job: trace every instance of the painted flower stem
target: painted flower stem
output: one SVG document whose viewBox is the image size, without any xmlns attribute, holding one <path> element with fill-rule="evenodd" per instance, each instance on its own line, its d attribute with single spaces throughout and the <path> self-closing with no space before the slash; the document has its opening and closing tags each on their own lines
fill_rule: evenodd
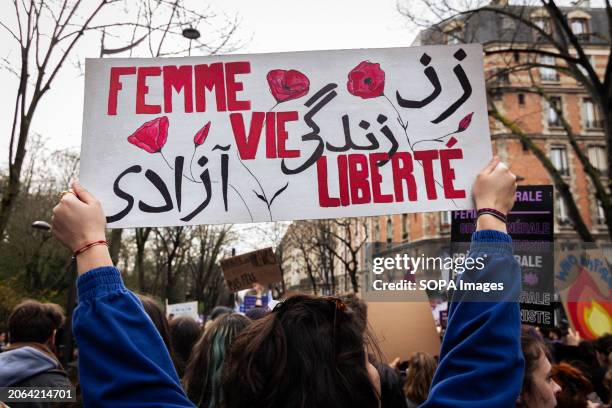
<svg viewBox="0 0 612 408">
<path fill-rule="evenodd" d="M 264 190 L 260 182 L 256 176 L 253 173 L 244 163 L 240 157 L 238 153 L 235 154 L 237 158 L 241 164 L 253 178 L 256 182 L 258 185 L 265 200 L 269 214 L 270 218 L 270 221 L 273 221 L 269 202 Z"/>
</svg>

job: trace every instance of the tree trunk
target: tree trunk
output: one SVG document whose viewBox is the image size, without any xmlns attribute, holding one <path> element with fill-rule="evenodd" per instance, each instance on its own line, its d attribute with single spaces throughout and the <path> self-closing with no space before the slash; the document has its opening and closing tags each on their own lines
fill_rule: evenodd
<svg viewBox="0 0 612 408">
<path fill-rule="evenodd" d="M 109 246 L 109 253 L 112 261 L 114 265 L 117 265 L 119 257 L 119 253 L 121 248 L 122 234 L 123 229 L 113 229 L 111 232 Z"/>
</svg>

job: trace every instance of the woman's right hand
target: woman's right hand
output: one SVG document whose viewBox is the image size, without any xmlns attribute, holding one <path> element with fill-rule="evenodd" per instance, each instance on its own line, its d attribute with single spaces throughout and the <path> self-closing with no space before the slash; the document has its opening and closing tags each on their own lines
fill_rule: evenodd
<svg viewBox="0 0 612 408">
<path fill-rule="evenodd" d="M 501 212 L 507 215 L 514 205 L 517 185 L 517 177 L 509 170 L 507 166 L 500 161 L 499 157 L 495 156 L 483 170 L 478 174 L 472 191 L 476 209 L 491 208 Z M 495 229 L 506 233 L 506 226 L 503 222 L 488 214 L 484 214 L 479 217 L 477 227 L 478 230 L 485 229 Z"/>
</svg>

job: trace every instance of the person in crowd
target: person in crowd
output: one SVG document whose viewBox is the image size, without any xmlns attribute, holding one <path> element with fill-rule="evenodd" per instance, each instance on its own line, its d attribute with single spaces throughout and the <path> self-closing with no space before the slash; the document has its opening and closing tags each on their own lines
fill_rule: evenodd
<svg viewBox="0 0 612 408">
<path fill-rule="evenodd" d="M 229 313 L 233 311 L 234 310 L 230 308 L 225 306 L 215 306 L 212 310 L 204 326 L 204 331 L 208 330 L 208 329 L 212 324 L 216 318 L 224 314 Z"/>
<path fill-rule="evenodd" d="M 189 316 L 178 316 L 169 321 L 170 334 L 172 347 L 174 354 L 177 372 L 177 373 L 181 379 L 185 372 L 185 368 L 191 355 L 194 344 L 198 341 L 201 333 L 201 329 L 199 323 Z"/>
<path fill-rule="evenodd" d="M 590 381 L 584 376 L 580 370 L 567 363 L 562 363 L 552 366 L 552 379 L 561 387 L 561 391 L 556 396 L 557 403 L 556 408 L 588 408 L 593 405 L 589 400 L 593 391 L 593 387 Z"/>
<path fill-rule="evenodd" d="M 0 332 L 0 352 L 4 351 L 7 346 L 7 339 L 6 332 Z"/>
<path fill-rule="evenodd" d="M 258 320 L 264 317 L 269 313 L 270 313 L 270 308 L 261 306 L 257 306 L 252 308 L 245 312 L 245 314 L 249 319 L 253 321 Z"/>
<path fill-rule="evenodd" d="M 137 295 L 143 306 L 144 310 L 152 322 L 162 338 L 163 342 L 172 357 L 175 354 L 172 346 L 169 323 L 162 309 L 155 300 L 148 296 L 140 294 Z"/>
<path fill-rule="evenodd" d="M 231 312 L 234 311 L 230 308 L 225 306 L 215 306 L 212 310 L 210 314 L 209 319 L 210 321 L 214 321 L 216 319 L 220 316 Z"/>
<path fill-rule="evenodd" d="M 7 350 L 0 354 L 0 387 L 46 387 L 67 388 L 72 386 L 67 375 L 55 354 L 55 347 L 56 333 L 65 324 L 65 316 L 60 306 L 52 303 L 43 303 L 33 300 L 26 300 L 14 307 L 9 317 L 8 327 L 11 344 Z"/>
<path fill-rule="evenodd" d="M 472 259 L 484 258 L 484 267 L 467 270 L 460 275 L 460 281 L 503 284 L 504 290 L 498 293 L 480 294 L 458 290 L 454 292 L 448 313 L 448 324 L 441 348 L 438 366 L 434 375 L 428 398 L 422 407 L 431 408 L 449 407 L 464 408 L 513 407 L 520 393 L 525 366 L 520 340 L 520 314 L 518 301 L 521 278 L 520 268 L 512 253 L 512 241 L 507 232 L 507 225 L 500 218 L 488 213 L 482 213 L 478 216 L 469 254 Z M 507 215 L 515 203 L 516 177 L 496 156 L 478 175 L 472 190 L 475 206 L 478 210 L 490 208 Z"/>
<path fill-rule="evenodd" d="M 229 351 L 224 372 L 223 385 L 227 408 L 250 406 L 255 407 L 283 407 L 290 406 L 313 407 L 377 407 L 379 402 L 380 387 L 377 371 L 368 361 L 364 346 L 363 333 L 356 321 L 355 313 L 338 298 L 321 298 L 305 295 L 296 295 L 283 301 L 267 316 L 254 322 L 237 337 Z"/>
<path fill-rule="evenodd" d="M 603 400 L 603 401 L 607 401 L 608 406 L 612 406 L 612 351 L 608 356 L 608 369 L 604 377 L 603 383 L 607 391 L 609 396 L 607 400 Z"/>
<path fill-rule="evenodd" d="M 436 369 L 437 363 L 436 359 L 427 353 L 421 352 L 416 352 L 409 360 L 409 364 L 406 376 L 406 381 L 404 387 L 404 392 L 407 404 L 407 408 L 416 408 L 426 401 L 428 396 L 432 380 Z"/>
<path fill-rule="evenodd" d="M 557 384 L 553 378 L 552 368 L 545 343 L 541 337 L 530 328 L 524 328 L 521 332 L 521 347 L 525 362 L 525 370 L 521 392 L 517 402 L 516 406 L 522 408 L 553 408 L 557 406 L 557 400 L 556 395 L 561 391 L 561 387 Z"/>
<path fill-rule="evenodd" d="M 125 288 L 119 272 L 113 265 L 106 245 L 90 245 L 105 239 L 105 218 L 100 203 L 78 183 L 73 183 L 73 194 L 65 194 L 54 209 L 52 231 L 57 239 L 77 254 L 79 304 L 74 314 L 74 332 L 80 350 L 79 369 L 85 405 L 116 406 L 158 406 L 189 407 L 193 405 L 182 390 L 167 349 L 137 298 Z M 372 408 L 380 406 L 380 382 L 378 373 L 368 360 L 363 337 L 352 311 L 339 299 L 299 295 L 285 299 L 267 316 L 253 323 L 237 336 L 226 357 L 223 379 L 225 407 L 282 408 L 289 406 Z M 520 392 L 525 364 L 520 349 L 520 314 L 516 300 L 520 291 L 520 269 L 511 252 L 511 241 L 503 221 L 489 212 L 478 216 L 476 231 L 473 235 L 470 257 L 485 259 L 482 269 L 462 273 L 461 278 L 477 282 L 504 283 L 504 293 L 493 302 L 468 302 L 466 293 L 457 292 L 450 306 L 448 327 L 441 350 L 440 360 L 425 407 L 507 407 L 513 405 Z M 517 178 L 495 157 L 479 175 L 472 190 L 477 209 L 491 208 L 507 214 L 513 205 Z"/>
<path fill-rule="evenodd" d="M 224 399 L 221 387 L 221 378 L 227 351 L 234 340 L 248 325 L 251 321 L 246 317 L 235 312 L 230 312 L 217 317 L 209 328 L 200 338 L 193 349 L 192 355 L 188 363 L 183 380 L 184 389 L 190 399 L 197 407 L 206 408 L 219 408 L 223 406 Z"/>
</svg>

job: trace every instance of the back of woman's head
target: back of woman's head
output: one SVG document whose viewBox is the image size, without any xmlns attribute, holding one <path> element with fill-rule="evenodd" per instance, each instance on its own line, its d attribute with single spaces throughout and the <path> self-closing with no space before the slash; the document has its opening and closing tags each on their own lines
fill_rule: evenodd
<svg viewBox="0 0 612 408">
<path fill-rule="evenodd" d="M 552 375 L 556 383 L 560 385 L 562 391 L 557 396 L 557 408 L 585 408 L 589 405 L 587 404 L 588 396 L 593 390 L 592 384 L 583 374 L 580 370 L 567 363 L 561 363 L 552 367 Z"/>
<path fill-rule="evenodd" d="M 353 312 L 337 299 L 297 295 L 283 301 L 267 316 L 255 322 L 239 335 L 230 350 L 224 373 L 223 387 L 225 391 L 227 408 L 235 408 L 247 406 L 255 408 L 282 408 L 349 407 L 354 408 L 378 406 L 378 396 L 368 374 L 363 336 Z"/>
<path fill-rule="evenodd" d="M 168 321 L 161 307 L 153 299 L 148 296 L 139 294 L 138 296 L 143 306 L 146 313 L 150 318 L 160 334 L 164 343 L 172 356 L 173 354 L 173 350 L 170 338 L 170 331 Z"/>
<path fill-rule="evenodd" d="M 224 399 L 221 390 L 221 382 L 222 372 L 228 349 L 239 333 L 249 325 L 250 320 L 244 316 L 233 312 L 219 316 L 201 336 L 193 348 L 183 379 L 185 389 L 190 399 L 200 407 L 211 408 L 219 407 Z"/>
<path fill-rule="evenodd" d="M 169 323 L 172 345 L 175 355 L 180 362 L 181 367 L 177 369 L 179 376 L 182 376 L 184 371 L 185 366 L 191 354 L 193 347 L 200 335 L 201 331 L 199 323 L 189 316 L 179 316 L 173 318 Z"/>
<path fill-rule="evenodd" d="M 432 380 L 436 369 L 437 364 L 436 359 L 427 353 L 421 352 L 417 352 L 409 359 L 409 367 L 407 371 L 406 382 L 404 388 L 405 395 L 410 401 L 416 404 L 421 404 L 427 399 Z"/>
</svg>

